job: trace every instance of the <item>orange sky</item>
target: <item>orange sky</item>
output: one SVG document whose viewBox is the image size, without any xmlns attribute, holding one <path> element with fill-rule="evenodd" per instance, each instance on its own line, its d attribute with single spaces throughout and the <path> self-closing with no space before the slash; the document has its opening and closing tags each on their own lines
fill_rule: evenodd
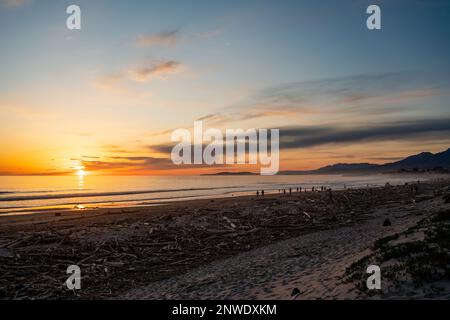
<svg viewBox="0 0 450 320">
<path fill-rule="evenodd" d="M 31 1 L 0 2 L 0 47 L 0 175 L 57 175 L 74 174 L 82 168 L 89 174 L 197 174 L 224 171 L 259 171 L 258 167 L 248 165 L 216 166 L 175 166 L 170 162 L 171 134 L 177 128 L 192 129 L 195 120 L 202 119 L 206 128 L 229 129 L 280 128 L 280 170 L 306 170 L 340 162 L 357 163 L 361 162 L 386 163 L 423 151 L 438 152 L 450 147 L 450 127 L 448 58 L 450 51 L 449 41 L 442 41 L 440 30 L 444 30 L 448 22 L 439 15 L 442 9 L 423 2 L 430 11 L 424 11 L 415 4 L 397 11 L 396 4 L 384 4 L 407 21 L 423 21 L 420 28 L 411 23 L 406 31 L 402 26 L 381 29 L 378 33 L 368 31 L 364 23 L 365 7 L 361 4 L 336 6 L 335 2 L 302 4 L 298 1 L 287 1 L 283 6 L 275 1 L 262 4 L 233 2 L 193 4 L 187 11 L 181 1 L 177 5 L 159 4 L 156 11 L 152 2 L 117 2 L 107 9 L 97 2 L 80 0 L 84 16 L 89 17 L 81 31 L 71 31 L 65 27 L 64 13 L 57 4 Z M 424 12 L 429 12 L 435 18 L 423 17 Z"/>
</svg>

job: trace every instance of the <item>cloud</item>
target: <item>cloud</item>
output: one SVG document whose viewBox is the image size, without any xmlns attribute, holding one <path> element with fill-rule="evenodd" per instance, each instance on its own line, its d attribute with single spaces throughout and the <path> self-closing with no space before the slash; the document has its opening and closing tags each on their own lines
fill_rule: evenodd
<svg viewBox="0 0 450 320">
<path fill-rule="evenodd" d="M 93 83 L 98 89 L 103 90 L 128 94 L 132 94 L 129 89 L 123 86 L 123 81 L 146 82 L 151 79 L 158 78 L 166 78 L 171 74 L 182 71 L 182 63 L 172 60 L 162 60 L 160 61 L 153 61 L 142 63 L 136 67 L 130 68 L 126 68 L 120 71 L 103 75 L 97 78 Z M 148 47 L 154 45 L 167 45 L 177 43 L 179 36 L 179 29 L 148 35 L 142 35 L 138 37 L 136 41 L 139 45 Z"/>
<path fill-rule="evenodd" d="M 420 111 L 426 103 L 428 98 L 444 94 L 442 83 L 432 81 L 413 73 L 402 73 L 369 74 L 291 83 L 264 89 L 241 103 L 223 108 L 213 113 L 208 113 L 196 119 L 204 121 L 208 126 L 217 125 L 236 128 L 243 127 L 235 122 L 268 117 L 272 128 L 280 128 L 280 148 L 286 150 L 291 149 L 310 148 L 322 145 L 359 145 L 369 142 L 383 142 L 398 141 L 404 143 L 421 141 L 429 143 L 438 140 L 449 142 L 450 119 L 441 119 L 429 113 L 428 119 L 412 121 L 407 119 L 421 119 L 424 115 L 414 115 L 411 111 L 416 110 Z M 282 124 L 287 120 L 307 119 L 301 123 L 307 123 L 308 116 L 314 117 L 316 125 L 304 126 L 274 126 L 277 116 Z M 154 153 L 169 155 L 175 143 L 163 143 L 147 147 Z M 165 130 L 165 134 L 170 135 L 170 130 Z M 328 121 L 321 125 L 319 121 Z M 341 116 L 333 119 L 333 115 Z M 391 122 L 386 122 L 388 116 Z"/>
<path fill-rule="evenodd" d="M 110 171 L 119 169 L 127 171 L 132 170 L 138 171 L 143 170 L 158 170 L 166 168 L 173 166 L 172 162 L 166 158 L 142 157 L 133 156 L 131 157 L 111 157 L 106 160 L 82 160 L 82 164 L 87 171 Z"/>
<path fill-rule="evenodd" d="M 371 126 L 349 127 L 342 127 L 337 125 L 317 126 L 306 126 L 284 127 L 280 128 L 280 149 L 283 150 L 315 147 L 320 145 L 339 144 L 345 144 L 349 145 L 367 142 L 402 141 L 424 139 L 434 140 L 438 138 L 450 141 L 450 119 L 427 119 L 429 120 L 403 121 L 389 123 L 375 124 Z M 156 145 L 148 146 L 150 151 L 164 154 L 169 154 L 176 143 L 167 143 Z"/>
<path fill-rule="evenodd" d="M 181 71 L 181 63 L 171 60 L 166 60 L 168 61 L 152 62 L 120 72 L 104 75 L 96 79 L 93 84 L 97 88 L 104 91 L 113 92 L 130 95 L 134 92 L 128 87 L 123 86 L 125 81 L 131 81 L 141 83 L 149 81 L 151 79 L 162 79 L 166 78 L 170 75 Z"/>
<path fill-rule="evenodd" d="M 268 105 L 275 109 L 291 106 L 302 112 L 325 113 L 366 113 L 361 108 L 371 109 L 377 108 L 380 114 L 380 105 L 388 113 L 392 112 L 391 107 L 405 101 L 411 101 L 440 94 L 440 91 L 433 88 L 433 84 L 415 74 L 405 72 L 401 73 L 365 74 L 291 83 L 265 89 L 255 98 L 256 104 Z"/>
<path fill-rule="evenodd" d="M 148 81 L 151 77 L 165 77 L 169 75 L 178 71 L 181 65 L 179 62 L 173 61 L 164 61 L 155 63 L 139 67 L 129 71 L 130 77 L 132 80 L 140 82 L 144 82 Z"/>
<path fill-rule="evenodd" d="M 33 172 L 25 171 L 26 172 L 8 171 L 0 171 L 0 176 L 53 176 L 68 175 L 73 174 L 73 171 L 53 171 L 49 170 L 50 171 Z"/>
<path fill-rule="evenodd" d="M 163 158 L 158 158 L 143 156 L 114 156 L 109 158 L 118 160 L 135 161 L 139 161 L 144 162 L 148 164 L 165 163 L 167 162 L 167 159 Z"/>
<path fill-rule="evenodd" d="M 179 31 L 177 28 L 176 30 L 172 30 L 158 33 L 155 34 L 143 35 L 138 36 L 136 40 L 137 45 L 145 47 L 153 46 L 158 45 L 171 45 L 176 44 L 179 40 Z"/>
<path fill-rule="evenodd" d="M 119 173 L 128 173 L 132 172 L 141 173 L 148 173 L 149 171 L 164 170 L 187 169 L 196 168 L 211 167 L 211 166 L 205 164 L 193 165 L 195 164 L 178 166 L 174 164 L 169 157 L 164 158 L 160 158 L 144 156 L 112 156 L 114 157 L 109 157 L 104 160 L 81 160 L 81 164 L 85 167 L 85 170 L 93 172 L 94 171 L 105 171 Z M 214 165 L 212 167 L 219 168 L 226 167 L 226 165 Z"/>
<path fill-rule="evenodd" d="M 132 154 L 136 152 L 136 150 L 132 150 L 121 147 L 123 146 L 115 145 L 104 145 L 103 144 L 102 149 L 104 152 L 112 153 L 117 154 L 115 153 L 126 154 Z"/>
<path fill-rule="evenodd" d="M 153 152 L 164 154 L 170 154 L 175 144 L 176 143 L 167 143 L 169 144 L 164 144 L 154 145 L 148 146 L 149 150 Z"/>
<path fill-rule="evenodd" d="M 271 106 L 263 105 L 256 105 L 241 110 L 228 112 L 221 112 L 210 114 L 197 118 L 198 121 L 205 121 L 211 124 L 222 124 L 235 122 L 266 117 L 299 117 L 307 113 L 313 113 L 313 111 L 306 108 L 300 110 L 300 109 L 294 106 L 289 106 L 273 108 Z"/>
<path fill-rule="evenodd" d="M 378 117 L 403 113 L 418 110 L 421 106 L 418 102 L 431 97 L 440 95 L 446 92 L 439 80 L 431 79 L 425 74 L 410 72 L 399 72 L 395 73 L 373 74 L 364 74 L 307 81 L 296 82 L 265 88 L 244 100 L 234 105 L 224 107 L 199 119 L 222 124 L 266 117 L 282 117 L 286 118 L 312 116 L 321 116 L 329 118 L 331 116 L 342 116 L 349 120 L 359 120 L 368 116 Z"/>
<path fill-rule="evenodd" d="M 442 138 L 450 140 L 449 136 L 450 130 L 450 119 L 427 119 L 429 120 L 407 121 L 402 121 L 363 127 L 344 128 L 336 126 L 289 127 L 280 129 L 280 148 L 285 149 L 305 148 L 328 144 L 348 144 L 364 142 L 377 142 L 397 140 L 404 140 L 422 138 L 426 138 L 428 134 L 433 134 Z"/>
</svg>

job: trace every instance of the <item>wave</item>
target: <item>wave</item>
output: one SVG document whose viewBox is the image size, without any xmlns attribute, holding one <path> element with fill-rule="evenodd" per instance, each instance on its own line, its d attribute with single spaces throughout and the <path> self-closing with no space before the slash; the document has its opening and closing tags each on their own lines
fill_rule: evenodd
<svg viewBox="0 0 450 320">
<path fill-rule="evenodd" d="M 112 204 L 124 204 L 138 206 L 159 205 L 163 204 L 167 202 L 177 201 L 191 199 L 201 199 L 215 197 L 218 195 L 187 195 L 183 196 L 174 196 L 151 198 L 132 200 L 128 199 L 120 200 L 96 201 L 85 201 L 69 202 L 55 205 L 45 206 L 36 206 L 32 205 L 26 206 L 20 206 L 0 207 L 0 215 L 11 212 L 32 212 L 54 210 L 67 210 L 68 206 L 81 205 L 85 205 L 88 207 L 85 209 L 95 208 L 99 208 L 106 207 L 105 205 L 109 206 Z M 231 194 L 231 192 L 226 192 L 225 194 Z"/>
<path fill-rule="evenodd" d="M 87 189 L 73 188 L 71 189 L 67 189 L 43 190 L 30 190 L 10 191 L 0 191 L 0 194 L 27 194 L 46 193 L 65 192 L 75 191 L 86 190 L 93 190 L 91 189 Z"/>
<path fill-rule="evenodd" d="M 198 188 L 169 189 L 150 190 L 132 191 L 105 192 L 76 193 L 54 194 L 33 195 L 19 196 L 12 196 L 0 197 L 0 202 L 12 201 L 35 200 L 62 199 L 68 198 L 91 197 L 114 196 L 130 195 L 147 194 L 157 193 L 174 192 L 198 191 L 202 191 L 222 189 L 228 189 L 235 188 L 238 186 L 230 186 L 226 187 L 220 187 Z"/>
</svg>

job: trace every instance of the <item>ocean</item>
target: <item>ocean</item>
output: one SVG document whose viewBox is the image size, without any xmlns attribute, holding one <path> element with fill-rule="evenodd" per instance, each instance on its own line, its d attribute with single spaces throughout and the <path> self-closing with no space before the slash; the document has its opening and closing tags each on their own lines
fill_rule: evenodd
<svg viewBox="0 0 450 320">
<path fill-rule="evenodd" d="M 413 181 L 437 178 L 430 175 L 395 175 L 379 174 L 377 175 L 288 175 L 266 176 L 253 175 L 241 176 L 237 175 L 231 176 L 98 176 L 94 175 L 78 176 L 0 176 L 0 214 L 18 214 L 31 213 L 39 211 L 77 209 L 100 207 L 112 207 L 136 205 L 155 205 L 170 201 L 181 201 L 189 199 L 195 199 L 221 197 L 229 197 L 242 195 L 255 194 L 256 190 L 263 190 L 267 193 L 277 193 L 279 189 L 303 187 L 310 189 L 314 186 L 324 186 L 335 189 L 381 186 L 388 182 L 393 185 Z"/>
</svg>

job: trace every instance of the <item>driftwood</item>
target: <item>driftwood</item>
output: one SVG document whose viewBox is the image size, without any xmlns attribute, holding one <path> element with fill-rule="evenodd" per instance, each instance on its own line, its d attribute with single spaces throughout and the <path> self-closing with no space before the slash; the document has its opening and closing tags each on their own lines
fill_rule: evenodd
<svg viewBox="0 0 450 320">
<path fill-rule="evenodd" d="M 333 191 L 333 201 L 330 202 L 326 192 L 310 192 L 292 193 L 292 197 L 266 194 L 264 199 L 249 198 L 245 200 L 216 201 L 196 206 L 181 206 L 169 212 L 156 215 L 142 213 L 132 218 L 123 213 L 112 216 L 105 214 L 112 221 L 83 223 L 81 219 L 60 225 L 40 224 L 26 230 L 0 229 L 0 299 L 63 298 L 69 299 L 86 298 L 110 298 L 133 287 L 185 272 L 200 265 L 279 240 L 361 219 L 376 205 L 409 202 L 415 197 L 405 188 L 389 186 L 389 193 L 384 189 Z M 83 290 L 77 293 L 69 290 L 63 285 L 67 277 L 66 268 L 71 264 L 79 265 L 82 269 Z M 421 197 L 430 197 L 431 187 L 421 182 Z M 121 210 L 125 212 L 135 212 L 130 210 Z"/>
<path fill-rule="evenodd" d="M 445 203 L 450 203 L 450 193 L 445 195 L 444 194 L 443 200 L 444 198 Z"/>
</svg>

